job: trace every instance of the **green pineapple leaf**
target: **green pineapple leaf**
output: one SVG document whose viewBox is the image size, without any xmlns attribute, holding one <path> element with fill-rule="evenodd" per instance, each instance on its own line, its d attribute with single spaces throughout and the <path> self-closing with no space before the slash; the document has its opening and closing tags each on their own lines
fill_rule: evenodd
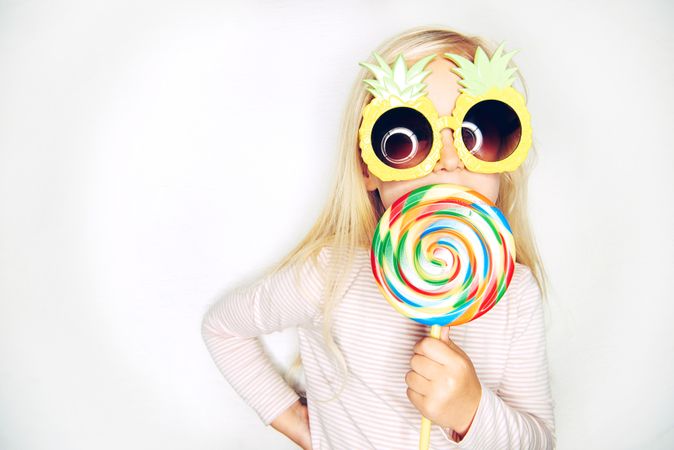
<svg viewBox="0 0 674 450">
<path fill-rule="evenodd" d="M 430 71 L 423 71 L 424 67 L 437 55 L 433 54 L 429 55 L 416 62 L 410 69 L 407 69 L 403 56 L 400 53 L 391 67 L 382 59 L 380 55 L 375 52 L 373 54 L 379 66 L 364 62 L 358 63 L 372 72 L 375 76 L 376 80 L 368 79 L 363 81 L 373 88 L 366 89 L 376 97 L 386 99 L 395 96 L 406 102 L 410 102 L 423 95 L 423 89 L 427 86 L 422 81 L 426 76 L 430 74 Z"/>
<path fill-rule="evenodd" d="M 458 67 L 451 70 L 463 78 L 458 83 L 465 87 L 461 91 L 474 96 L 478 96 L 495 87 L 500 88 L 510 87 L 515 78 L 511 76 L 517 69 L 515 68 L 505 68 L 512 57 L 518 50 L 506 54 L 502 54 L 505 41 L 497 49 L 490 60 L 482 48 L 478 46 L 473 62 L 459 55 L 445 52 L 444 56 L 454 62 Z"/>
</svg>

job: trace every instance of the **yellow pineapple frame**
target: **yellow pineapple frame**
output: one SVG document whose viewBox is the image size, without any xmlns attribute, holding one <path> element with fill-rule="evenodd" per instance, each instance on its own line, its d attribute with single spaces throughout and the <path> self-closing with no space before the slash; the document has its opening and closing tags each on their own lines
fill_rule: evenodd
<svg viewBox="0 0 674 450">
<path fill-rule="evenodd" d="M 504 44 L 503 42 L 490 59 L 478 45 L 473 63 L 457 54 L 445 53 L 444 56 L 453 61 L 458 67 L 451 70 L 463 78 L 459 82 L 463 87 L 450 116 L 439 116 L 432 102 L 422 91 L 426 85 L 420 81 L 431 72 L 421 70 L 436 56 L 432 53 L 418 62 L 408 70 L 401 53 L 391 67 L 375 52 L 379 67 L 364 62 L 358 63 L 374 73 L 377 80 L 364 80 L 374 97 L 363 109 L 359 137 L 362 158 L 372 173 L 383 181 L 406 180 L 422 177 L 430 173 L 440 157 L 442 145 L 440 131 L 445 128 L 453 129 L 454 145 L 459 156 L 468 170 L 481 173 L 497 173 L 515 170 L 526 159 L 532 140 L 530 115 L 522 95 L 510 85 L 514 79 L 509 77 L 517 68 L 506 69 L 507 62 L 516 51 L 505 55 L 501 54 Z M 372 130 L 379 117 L 389 110 L 398 107 L 409 107 L 424 115 L 433 129 L 433 144 L 427 157 L 415 167 L 399 169 L 388 166 L 377 157 L 371 143 Z M 506 159 L 494 162 L 484 161 L 472 155 L 463 142 L 461 131 L 461 125 L 466 114 L 475 104 L 486 100 L 495 100 L 505 103 L 516 113 L 521 125 L 521 136 L 517 147 Z"/>
</svg>

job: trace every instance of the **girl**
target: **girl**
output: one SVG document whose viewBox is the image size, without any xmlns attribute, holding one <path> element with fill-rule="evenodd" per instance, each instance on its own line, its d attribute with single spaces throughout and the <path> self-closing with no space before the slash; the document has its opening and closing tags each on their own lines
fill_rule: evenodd
<svg viewBox="0 0 674 450">
<path fill-rule="evenodd" d="M 530 158 L 514 170 L 488 174 L 466 168 L 469 158 L 457 150 L 450 127 L 440 130 L 441 144 L 433 168 L 423 175 L 401 180 L 384 180 L 365 155 L 359 135 L 364 109 L 376 92 L 364 80 L 372 75 L 363 68 L 357 77 L 342 126 L 341 155 L 332 193 L 322 214 L 304 239 L 277 266 L 251 286 L 236 289 L 210 307 L 202 322 L 202 336 L 217 366 L 231 385 L 261 418 L 305 449 L 412 449 L 418 446 L 422 414 L 432 421 L 430 449 L 472 448 L 553 448 L 555 444 L 553 406 L 549 384 L 542 302 L 545 292 L 545 274 L 527 221 L 526 208 L 527 168 Z M 501 300 L 482 318 L 457 327 L 444 327 L 440 341 L 427 335 L 429 328 L 400 315 L 384 300 L 373 278 L 369 255 L 374 230 L 383 212 L 399 197 L 414 188 L 436 183 L 452 183 L 466 186 L 488 197 L 506 216 L 516 241 L 516 267 L 510 286 Z M 439 27 L 419 27 L 398 35 L 375 51 L 388 65 L 401 54 L 408 69 L 426 57 L 424 92 L 440 116 L 451 116 L 461 89 L 455 63 L 442 55 L 449 52 L 473 62 L 479 48 L 494 53 L 482 39 Z M 306 403 L 273 367 L 256 337 L 289 327 L 298 328 L 300 353 L 306 379 Z M 371 59 L 369 69 L 379 62 Z"/>
</svg>

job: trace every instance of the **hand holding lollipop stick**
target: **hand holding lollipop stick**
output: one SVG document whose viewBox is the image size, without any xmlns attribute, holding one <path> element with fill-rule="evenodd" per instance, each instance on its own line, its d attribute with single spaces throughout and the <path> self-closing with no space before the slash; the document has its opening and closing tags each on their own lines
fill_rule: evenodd
<svg viewBox="0 0 674 450">
<path fill-rule="evenodd" d="M 430 335 L 439 340 L 442 326 L 456 326 L 478 318 L 491 309 L 505 293 L 514 274 L 515 245 L 510 226 L 501 212 L 489 199 L 469 188 L 452 184 L 434 184 L 415 189 L 396 200 L 382 216 L 375 230 L 370 254 L 372 271 L 378 286 L 384 297 L 398 312 L 420 323 L 431 326 Z M 425 450 L 429 447 L 431 421 L 423 416 L 419 448 Z"/>
</svg>

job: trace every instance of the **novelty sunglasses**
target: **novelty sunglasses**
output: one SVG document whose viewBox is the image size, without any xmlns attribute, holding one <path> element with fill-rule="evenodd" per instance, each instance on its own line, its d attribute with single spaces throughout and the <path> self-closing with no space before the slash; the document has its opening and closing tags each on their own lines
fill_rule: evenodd
<svg viewBox="0 0 674 450">
<path fill-rule="evenodd" d="M 463 87 L 450 116 L 440 116 L 430 100 L 423 91 L 427 85 L 421 81 L 431 72 L 423 69 L 436 55 L 428 55 L 408 69 L 401 53 L 391 67 L 375 52 L 374 56 L 379 66 L 363 62 L 358 63 L 372 72 L 376 78 L 364 80 L 374 97 L 363 109 L 359 137 L 362 158 L 372 173 L 383 181 L 404 180 L 422 177 L 431 172 L 440 157 L 442 145 L 440 131 L 447 127 L 453 130 L 454 145 L 467 170 L 482 173 L 496 173 L 514 171 L 525 160 L 531 144 L 530 115 L 522 95 L 512 87 L 514 68 L 505 68 L 515 51 L 502 55 L 503 42 L 490 59 L 478 45 L 474 62 L 455 54 L 445 52 L 444 56 L 456 64 L 451 70 L 462 78 L 459 82 Z"/>
</svg>

